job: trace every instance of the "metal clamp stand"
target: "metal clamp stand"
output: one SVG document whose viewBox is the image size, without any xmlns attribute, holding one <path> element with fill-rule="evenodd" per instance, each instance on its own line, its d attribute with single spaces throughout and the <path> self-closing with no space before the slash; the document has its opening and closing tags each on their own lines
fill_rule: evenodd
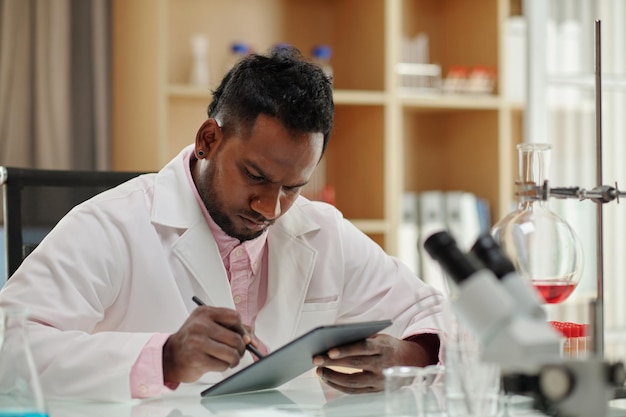
<svg viewBox="0 0 626 417">
<path fill-rule="evenodd" d="M 575 198 L 581 200 L 588 199 L 596 203 L 596 221 L 597 295 L 590 307 L 592 328 L 593 351 L 596 357 L 600 358 L 604 357 L 604 278 L 603 221 L 602 204 L 616 200 L 619 204 L 619 198 L 626 196 L 626 192 L 619 191 L 616 181 L 615 186 L 601 185 L 589 190 L 578 187 L 563 187 L 549 188 L 547 180 L 543 185 L 527 184 L 519 184 L 519 192 L 524 193 L 525 196 L 539 200 L 548 200 L 551 196 L 557 198 Z M 602 184 L 602 168 L 603 164 L 602 147 L 602 109 L 601 54 L 601 20 L 595 20 L 595 82 L 596 148 L 596 184 Z"/>
</svg>

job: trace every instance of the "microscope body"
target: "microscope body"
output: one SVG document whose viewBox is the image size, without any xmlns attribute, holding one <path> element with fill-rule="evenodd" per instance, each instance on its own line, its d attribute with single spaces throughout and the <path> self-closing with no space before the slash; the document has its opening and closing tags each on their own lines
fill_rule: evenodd
<svg viewBox="0 0 626 417">
<path fill-rule="evenodd" d="M 535 408 L 549 415 L 560 417 L 599 417 L 608 415 L 608 401 L 613 398 L 615 389 L 625 383 L 626 374 L 622 363 L 610 364 L 598 358 L 564 360 L 561 356 L 561 337 L 546 320 L 538 297 L 529 284 L 516 274 L 513 267 L 492 240 L 476 242 L 488 246 L 488 256 L 479 248 L 473 247 L 474 258 L 461 252 L 448 232 L 438 232 L 428 238 L 424 245 L 432 257 L 438 261 L 457 285 L 456 297 L 451 302 L 458 317 L 477 335 L 482 347 L 482 357 L 484 361 L 498 364 L 501 368 L 504 388 L 507 392 L 532 396 Z M 486 267 L 477 258 L 491 267 Z"/>
</svg>

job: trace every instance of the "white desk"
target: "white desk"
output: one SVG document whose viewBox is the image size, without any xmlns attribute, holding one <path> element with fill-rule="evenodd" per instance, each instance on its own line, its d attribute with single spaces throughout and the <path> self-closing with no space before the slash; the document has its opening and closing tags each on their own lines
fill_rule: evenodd
<svg viewBox="0 0 626 417">
<path fill-rule="evenodd" d="M 286 383 L 278 390 L 273 390 L 234 395 L 205 398 L 201 398 L 200 393 L 209 386 L 203 385 L 182 385 L 175 391 L 154 399 L 140 400 L 124 403 L 104 403 L 51 400 L 47 403 L 50 417 L 177 417 L 202 417 L 227 415 L 264 417 L 260 413 L 250 414 L 250 410 L 266 409 L 270 415 L 281 415 L 280 408 L 293 411 L 290 415 L 296 415 L 294 410 L 321 410 L 336 399 L 338 401 L 344 398 L 349 401 L 348 408 L 363 409 L 379 408 L 374 415 L 379 417 L 384 415 L 383 394 L 356 396 L 345 395 L 321 383 L 319 379 L 310 373 Z M 353 404 L 352 398 L 361 398 Z M 371 405 L 363 408 L 365 402 Z M 245 411 L 249 413 L 238 413 Z"/>
<path fill-rule="evenodd" d="M 158 398 L 143 400 L 135 400 L 125 403 L 105 403 L 70 401 L 48 401 L 49 417 L 209 417 L 213 416 L 230 417 L 384 417 L 384 393 L 350 395 L 342 393 L 327 386 L 312 371 L 289 382 L 278 389 L 244 394 L 206 398 L 199 396 L 207 385 L 181 385 L 178 390 Z M 528 402 L 521 398 L 516 409 L 509 410 L 507 417 L 543 417 L 541 413 L 531 410 Z M 610 417 L 626 417 L 626 399 L 611 401 Z M 440 415 L 431 417 L 446 417 Z"/>
<path fill-rule="evenodd" d="M 203 385 L 182 385 L 175 391 L 157 398 L 142 400 L 135 400 L 125 403 L 103 403 L 53 400 L 47 401 L 50 417 L 150 417 L 199 417 L 231 415 L 247 410 L 267 409 L 270 414 L 273 409 L 282 407 L 286 410 L 320 410 L 335 399 L 355 397 L 361 397 L 364 401 L 358 401 L 356 406 L 362 405 L 365 400 L 373 407 L 380 407 L 378 416 L 384 415 L 382 394 L 358 396 L 345 395 L 322 384 L 317 377 L 308 374 L 295 379 L 284 385 L 280 389 L 236 395 L 202 398 L 199 394 L 209 386 Z M 256 417 L 264 417 L 257 412 Z M 272 414 L 281 414 L 280 410 Z"/>
<path fill-rule="evenodd" d="M 124 403 L 101 403 L 70 401 L 48 401 L 50 417 L 207 417 L 213 416 L 228 417 L 295 417 L 299 416 L 332 417 L 381 417 L 385 416 L 384 393 L 352 395 L 343 394 L 320 382 L 318 378 L 311 374 L 306 374 L 275 390 L 236 395 L 201 399 L 200 394 L 207 386 L 191 385 L 182 386 L 176 391 L 160 398 Z M 508 413 L 512 417 L 537 417 L 542 415 L 526 408 Z M 616 414 L 610 416 L 626 416 L 626 413 Z"/>
</svg>

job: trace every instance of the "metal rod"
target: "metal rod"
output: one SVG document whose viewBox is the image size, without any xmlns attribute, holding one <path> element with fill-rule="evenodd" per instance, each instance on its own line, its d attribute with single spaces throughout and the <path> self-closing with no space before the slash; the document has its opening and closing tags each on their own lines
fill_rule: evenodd
<svg viewBox="0 0 626 417">
<path fill-rule="evenodd" d="M 588 199 L 598 203 L 608 203 L 626 197 L 626 192 L 621 191 L 616 187 L 605 185 L 589 190 L 577 186 L 573 187 L 563 187 L 549 188 L 549 197 L 564 199 L 567 198 L 575 198 L 582 201 Z M 548 199 L 542 197 L 547 194 L 541 189 L 535 190 L 536 199 Z"/>
<path fill-rule="evenodd" d="M 594 329 L 593 333 L 594 351 L 596 357 L 601 358 L 604 356 L 604 272 L 603 265 L 604 261 L 603 252 L 603 204 L 596 204 L 596 255 L 597 263 L 596 267 L 597 275 L 597 295 L 595 304 L 592 303 L 593 315 L 592 313 Z M 601 20 L 595 20 L 595 90 L 596 156 L 596 184 L 603 184 L 602 175 L 602 104 L 601 55 Z"/>
</svg>

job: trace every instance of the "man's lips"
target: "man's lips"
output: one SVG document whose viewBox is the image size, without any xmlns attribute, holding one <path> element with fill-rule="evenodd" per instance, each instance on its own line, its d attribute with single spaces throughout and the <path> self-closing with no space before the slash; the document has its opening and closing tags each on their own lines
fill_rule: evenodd
<svg viewBox="0 0 626 417">
<path fill-rule="evenodd" d="M 248 218 L 243 216 L 240 216 L 242 219 L 244 223 L 247 228 L 253 230 L 258 231 L 262 230 L 268 226 L 270 224 L 266 221 L 261 221 L 261 222 L 254 220 Z"/>
</svg>

